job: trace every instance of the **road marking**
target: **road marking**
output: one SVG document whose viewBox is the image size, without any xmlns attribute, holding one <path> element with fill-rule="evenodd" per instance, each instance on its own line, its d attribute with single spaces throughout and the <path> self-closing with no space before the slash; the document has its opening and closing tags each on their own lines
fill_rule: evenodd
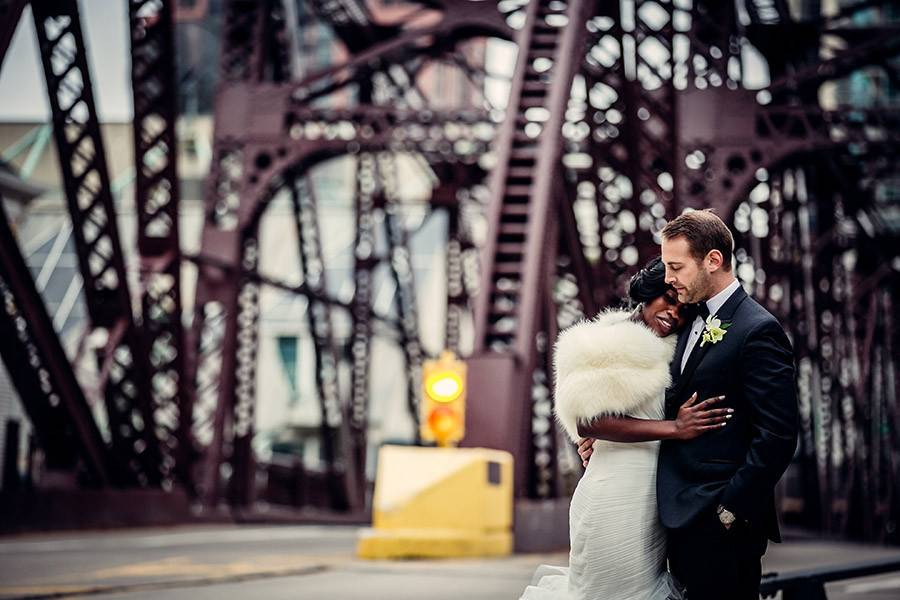
<svg viewBox="0 0 900 600">
<path fill-rule="evenodd" d="M 846 585 L 844 588 L 844 593 L 857 594 L 888 590 L 900 589 L 900 577 L 893 577 L 872 581 L 860 582 Z"/>
<path fill-rule="evenodd" d="M 92 581 L 116 579 L 191 576 L 203 578 L 213 578 L 219 576 L 264 575 L 269 573 L 313 566 L 323 563 L 320 559 L 302 555 L 254 555 L 252 561 L 230 562 L 220 563 L 196 562 L 187 556 L 169 557 L 159 560 L 134 563 L 94 571 L 88 576 Z"/>
<path fill-rule="evenodd" d="M 45 598 L 61 598 L 75 596 L 161 590 L 245 582 L 263 579 L 300 576 L 321 573 L 330 569 L 327 565 L 309 565 L 303 567 L 275 570 L 260 570 L 250 573 L 233 573 L 216 576 L 160 581 L 117 584 L 108 584 L 21 586 L 0 587 L 0 595 L 12 595 L 21 600 L 35 600 Z"/>
<path fill-rule="evenodd" d="M 13 540 L 0 542 L 0 554 L 17 554 L 29 552 L 62 552 L 76 550 L 105 550 L 119 548 L 166 548 L 213 544 L 217 545 L 234 542 L 244 543 L 301 540 L 325 538 L 332 540 L 343 538 L 355 539 L 358 527 L 317 526 L 284 528 L 273 526 L 271 527 L 247 529 L 242 528 L 210 531 L 191 531 L 157 534 L 142 534 L 132 531 L 113 538 L 103 537 L 64 538 L 55 540 L 25 541 Z"/>
</svg>

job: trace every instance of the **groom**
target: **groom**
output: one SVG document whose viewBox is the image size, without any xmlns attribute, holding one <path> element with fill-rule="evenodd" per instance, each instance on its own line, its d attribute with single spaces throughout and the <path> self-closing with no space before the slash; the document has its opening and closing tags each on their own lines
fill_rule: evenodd
<svg viewBox="0 0 900 600">
<path fill-rule="evenodd" d="M 672 384 L 666 393 L 666 419 L 675 419 L 679 407 L 696 391 L 700 399 L 723 395 L 722 407 L 735 409 L 728 426 L 688 441 L 665 440 L 661 443 L 657 476 L 657 496 L 660 520 L 668 532 L 668 554 L 671 573 L 687 588 L 689 600 L 758 600 L 762 558 L 769 540 L 780 541 L 773 489 L 793 457 L 798 435 L 798 415 L 791 344 L 777 320 L 744 292 L 731 270 L 733 238 L 725 223 L 710 211 L 694 211 L 675 218 L 662 229 L 662 259 L 666 268 L 666 281 L 676 289 L 680 303 L 695 304 L 700 314 L 680 332 L 671 368 Z"/>
</svg>

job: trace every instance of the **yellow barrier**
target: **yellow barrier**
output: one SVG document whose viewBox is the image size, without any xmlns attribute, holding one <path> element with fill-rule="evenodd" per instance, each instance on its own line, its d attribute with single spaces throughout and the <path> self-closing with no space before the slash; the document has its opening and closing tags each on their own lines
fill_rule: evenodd
<svg viewBox="0 0 900 600">
<path fill-rule="evenodd" d="M 373 505 L 373 528 L 361 531 L 356 553 L 363 558 L 461 557 L 509 555 L 512 551 L 513 475 L 513 458 L 508 452 L 486 449 L 385 446 L 380 449 Z"/>
</svg>

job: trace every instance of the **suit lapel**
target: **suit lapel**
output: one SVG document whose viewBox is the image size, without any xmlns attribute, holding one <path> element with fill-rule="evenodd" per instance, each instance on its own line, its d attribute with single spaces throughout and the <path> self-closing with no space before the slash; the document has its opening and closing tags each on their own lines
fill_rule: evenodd
<svg viewBox="0 0 900 600">
<path fill-rule="evenodd" d="M 702 340 L 696 343 L 690 355 L 679 380 L 679 384 L 678 388 L 680 392 L 686 382 L 690 380 L 697 367 L 705 355 L 714 344 L 705 344 L 701 347 Z"/>
<path fill-rule="evenodd" d="M 680 367 L 684 352 L 690 335 L 692 324 L 687 325 L 689 326 L 683 328 L 679 333 L 675 352 L 672 360 L 670 364 L 670 372 L 672 384 L 675 388 L 680 377 Z"/>
<path fill-rule="evenodd" d="M 684 387 L 691 379 L 693 374 L 706 354 L 715 344 L 704 344 L 701 348 L 699 340 L 693 348 L 683 371 L 678 379 L 678 383 L 675 387 L 675 397 L 680 397 Z M 747 298 L 747 294 L 740 286 L 727 300 L 723 306 L 718 310 L 715 316 L 725 323 L 732 321 L 735 312 L 739 305 Z M 675 367 L 677 370 L 683 355 L 683 348 L 682 352 L 679 356 L 677 365 Z"/>
</svg>

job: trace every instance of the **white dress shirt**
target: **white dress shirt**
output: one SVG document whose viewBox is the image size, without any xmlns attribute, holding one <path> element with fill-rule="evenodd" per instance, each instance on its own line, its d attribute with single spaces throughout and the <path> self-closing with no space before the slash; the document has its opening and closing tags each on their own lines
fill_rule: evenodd
<svg viewBox="0 0 900 600">
<path fill-rule="evenodd" d="M 705 325 L 704 319 L 698 314 L 693 323 L 681 362 L 680 372 L 683 372 L 691 352 L 700 338 Z M 709 314 L 715 316 L 717 312 L 740 286 L 740 282 L 736 278 L 727 287 L 711 298 L 706 301 L 706 305 L 709 310 Z"/>
</svg>

